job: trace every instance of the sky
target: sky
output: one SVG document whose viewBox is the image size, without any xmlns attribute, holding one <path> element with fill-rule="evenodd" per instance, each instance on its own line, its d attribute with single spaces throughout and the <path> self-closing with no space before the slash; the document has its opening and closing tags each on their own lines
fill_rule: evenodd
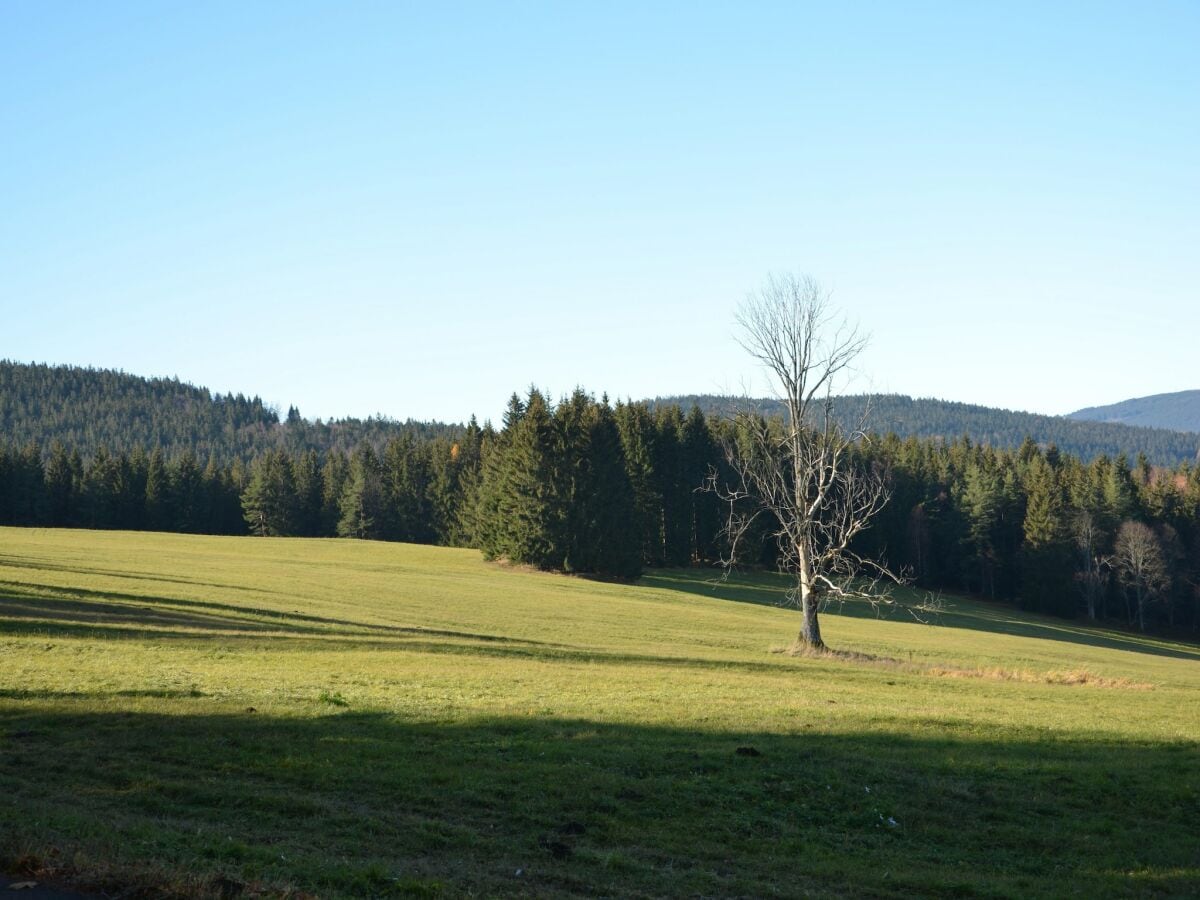
<svg viewBox="0 0 1200 900">
<path fill-rule="evenodd" d="M 508 396 L 535 383 L 558 396 L 578 386 L 616 398 L 768 390 L 764 378 L 735 340 L 737 305 L 772 272 L 809 273 L 872 338 L 849 390 L 878 390 L 1050 413 L 1200 385 L 1200 3 L 631 3 L 101 3 L 9 0 L 0 4 L 0 358 L 112 368 L 256 396 L 309 417 L 498 418 Z"/>
</svg>

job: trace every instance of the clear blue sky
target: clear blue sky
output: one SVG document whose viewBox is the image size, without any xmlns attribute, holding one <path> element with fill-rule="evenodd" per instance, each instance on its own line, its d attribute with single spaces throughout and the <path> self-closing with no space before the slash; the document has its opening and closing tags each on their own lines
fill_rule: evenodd
<svg viewBox="0 0 1200 900">
<path fill-rule="evenodd" d="M 9 0 L 0 5 L 0 357 L 112 367 L 250 393 L 313 417 L 373 414 L 452 420 L 498 414 L 509 392 L 535 382 L 561 394 L 577 384 L 618 397 L 737 390 L 755 369 L 731 338 L 734 307 L 770 270 L 808 271 L 874 336 L 858 387 L 1050 412 L 1200 385 L 1200 3 L 696 4 L 104 3 Z"/>
</svg>

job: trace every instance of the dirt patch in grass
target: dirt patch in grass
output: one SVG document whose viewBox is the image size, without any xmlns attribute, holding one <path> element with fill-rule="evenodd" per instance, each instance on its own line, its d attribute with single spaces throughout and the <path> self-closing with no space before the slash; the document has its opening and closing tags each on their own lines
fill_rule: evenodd
<svg viewBox="0 0 1200 900">
<path fill-rule="evenodd" d="M 53 849 L 48 857 L 27 853 L 14 858 L 0 858 L 0 900 L 102 900 L 119 897 L 125 900 L 201 900 L 243 897 L 277 898 L 281 900 L 314 900 L 312 895 L 284 887 L 271 887 L 223 875 L 194 876 L 166 868 L 114 866 L 104 861 L 82 857 L 69 861 L 55 858 L 60 853 Z"/>
<path fill-rule="evenodd" d="M 1023 670 L 1013 670 L 996 667 L 967 669 L 939 666 L 924 667 L 924 673 L 940 677 L 959 678 L 978 678 L 994 680 L 1065 685 L 1083 685 L 1095 687 L 1137 690 L 1152 690 L 1154 685 L 1146 682 L 1139 682 L 1124 678 L 1111 678 L 1099 675 L 1080 669 L 1064 671 L 1034 672 Z"/>
<path fill-rule="evenodd" d="M 1123 678 L 1111 678 L 1080 669 L 1061 671 L 1033 672 L 1026 670 L 997 667 L 976 667 L 966 668 L 932 664 L 921 664 L 855 651 L 811 648 L 794 644 L 787 647 L 772 648 L 772 652 L 797 657 L 855 663 L 909 673 L 948 678 L 975 679 L 1133 690 L 1153 690 L 1154 684 Z"/>
</svg>

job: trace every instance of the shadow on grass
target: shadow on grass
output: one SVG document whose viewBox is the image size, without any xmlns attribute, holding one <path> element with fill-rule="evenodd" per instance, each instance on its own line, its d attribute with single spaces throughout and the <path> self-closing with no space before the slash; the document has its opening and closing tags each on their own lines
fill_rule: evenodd
<svg viewBox="0 0 1200 900">
<path fill-rule="evenodd" d="M 1069 642 L 1100 648 L 1122 650 L 1179 659 L 1200 660 L 1200 648 L 1164 639 L 1116 631 L 1019 611 L 1009 606 L 949 596 L 944 610 L 930 621 L 938 626 L 959 628 L 992 633 Z M 788 583 L 786 577 L 775 573 L 756 572 L 740 573 L 723 582 L 717 570 L 667 569 L 650 571 L 640 580 L 643 585 L 718 599 L 772 606 L 783 606 Z M 831 606 L 827 613 L 858 618 L 876 618 L 881 613 L 864 601 L 851 601 L 844 604 Z M 918 591 L 902 590 L 898 597 L 902 602 L 919 603 L 921 596 Z M 893 609 L 883 617 L 905 621 L 915 621 L 901 610 Z"/>
<path fill-rule="evenodd" d="M 235 583 L 202 581 L 160 573 L 139 571 L 128 569 L 109 569 L 51 562 L 39 557 L 18 556 L 7 554 L 0 554 L 0 565 L 21 569 L 55 572 L 133 580 L 185 585 L 192 587 L 206 587 L 259 594 L 272 594 L 288 596 L 285 592 L 266 589 L 257 586 L 253 587 Z"/>
<path fill-rule="evenodd" d="M 0 634 L 35 636 L 41 638 L 81 638 L 121 640 L 216 642 L 224 646 L 264 646 L 283 642 L 302 650 L 401 650 L 410 652 L 596 666 L 637 665 L 728 671 L 785 673 L 792 663 L 781 656 L 760 660 L 712 659 L 695 656 L 616 652 L 595 648 L 455 630 L 363 624 L 305 615 L 290 616 L 284 613 L 213 604 L 75 589 L 43 588 L 0 582 Z M 227 614 L 203 612 L 180 612 L 172 607 L 179 606 L 227 610 Z M 266 623 L 246 616 L 263 615 Z M 34 696 L 19 691 L 8 696 Z M 313 627 L 312 622 L 324 623 L 327 627 Z"/>
<path fill-rule="evenodd" d="M 310 718 L 272 718 L 250 712 L 215 712 L 205 699 L 167 698 L 164 713 L 97 712 L 87 707 L 88 698 L 6 700 L 0 707 L 0 866 L 24 852 L 73 863 L 82 886 L 104 888 L 88 871 L 133 872 L 174 884 L 259 883 L 335 896 L 379 896 L 442 889 L 452 894 L 719 896 L 817 895 L 900 896 L 1166 895 L 1193 896 L 1200 890 L 1200 847 L 1195 840 L 1200 753 L 1194 742 L 1152 744 L 1039 740 L 1002 733 L 924 737 L 886 733 L 827 734 L 816 719 L 798 734 L 724 733 L 558 719 L 501 718 L 422 724 L 375 712 L 350 711 Z"/>
<path fill-rule="evenodd" d="M 197 638 L 208 632 L 240 634 L 256 637 L 283 635 L 319 637 L 432 637 L 527 646 L 555 646 L 536 641 L 475 632 L 366 623 L 306 614 L 203 601 L 0 581 L 0 632 L 133 637 L 139 636 Z"/>
</svg>

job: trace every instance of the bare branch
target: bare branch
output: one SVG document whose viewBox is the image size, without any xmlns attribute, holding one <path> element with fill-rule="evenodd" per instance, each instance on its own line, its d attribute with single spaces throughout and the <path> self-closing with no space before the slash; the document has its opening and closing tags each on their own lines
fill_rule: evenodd
<svg viewBox="0 0 1200 900">
<path fill-rule="evenodd" d="M 776 395 L 788 411 L 784 421 L 766 419 L 752 411 L 740 411 L 735 420 L 735 436 L 726 449 L 734 484 L 721 486 L 714 471 L 709 485 L 728 506 L 725 534 L 731 567 L 752 529 L 771 521 L 781 569 L 795 576 L 790 596 L 804 611 L 799 642 L 807 647 L 823 648 L 817 614 L 823 604 L 861 597 L 880 607 L 893 601 L 887 587 L 905 581 L 884 562 L 862 558 L 855 550 L 856 540 L 890 499 L 884 473 L 858 465 L 853 448 L 866 439 L 865 415 L 852 430 L 843 429 L 835 414 L 834 390 L 866 346 L 867 336 L 836 314 L 828 295 L 811 276 L 785 274 L 769 276 L 761 289 L 748 296 L 737 313 L 741 346 L 769 372 Z"/>
</svg>

